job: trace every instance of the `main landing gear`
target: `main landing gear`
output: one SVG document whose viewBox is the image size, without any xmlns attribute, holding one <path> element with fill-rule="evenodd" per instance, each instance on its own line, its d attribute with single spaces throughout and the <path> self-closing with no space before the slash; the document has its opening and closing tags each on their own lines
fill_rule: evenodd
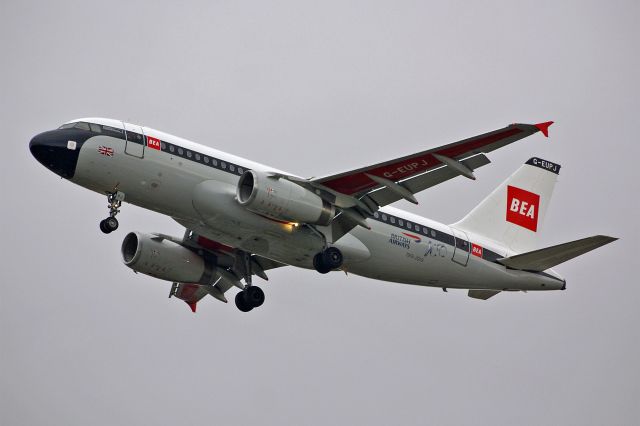
<svg viewBox="0 0 640 426">
<path fill-rule="evenodd" d="M 235 303 L 238 309 L 243 312 L 248 312 L 255 308 L 259 307 L 264 303 L 265 299 L 265 295 L 261 288 L 256 286 L 248 286 L 243 290 L 237 293 L 235 299 Z"/>
<path fill-rule="evenodd" d="M 262 289 L 259 287 L 252 285 L 253 265 L 252 267 L 251 253 L 241 252 L 242 260 L 240 263 L 244 271 L 244 276 L 246 284 L 245 288 L 236 294 L 235 303 L 238 309 L 243 312 L 248 312 L 255 308 L 259 307 L 265 302 L 265 295 Z"/>
<path fill-rule="evenodd" d="M 316 270 L 317 271 L 322 274 L 326 274 L 332 270 L 337 269 L 341 267 L 343 263 L 343 256 L 341 252 L 338 248 L 334 247 L 329 247 L 314 256 L 313 261 L 313 265 Z"/>
<path fill-rule="evenodd" d="M 109 217 L 101 221 L 99 225 L 100 229 L 103 233 L 108 234 L 116 230 L 119 225 L 116 215 L 120 212 L 119 207 L 120 209 L 123 199 L 124 201 L 125 194 L 119 191 L 115 192 L 106 194 L 108 199 Z"/>
</svg>

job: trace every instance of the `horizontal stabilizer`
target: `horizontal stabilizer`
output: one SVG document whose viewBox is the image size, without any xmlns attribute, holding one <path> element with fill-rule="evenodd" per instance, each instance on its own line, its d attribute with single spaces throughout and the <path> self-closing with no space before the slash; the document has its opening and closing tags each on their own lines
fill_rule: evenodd
<svg viewBox="0 0 640 426">
<path fill-rule="evenodd" d="M 509 268 L 513 269 L 537 272 L 546 270 L 618 239 L 607 236 L 598 235 L 562 244 L 541 249 L 505 258 L 498 259 L 497 262 Z"/>
<path fill-rule="evenodd" d="M 468 292 L 468 296 L 472 298 L 484 300 L 486 300 L 501 292 L 498 290 L 469 290 Z"/>
</svg>

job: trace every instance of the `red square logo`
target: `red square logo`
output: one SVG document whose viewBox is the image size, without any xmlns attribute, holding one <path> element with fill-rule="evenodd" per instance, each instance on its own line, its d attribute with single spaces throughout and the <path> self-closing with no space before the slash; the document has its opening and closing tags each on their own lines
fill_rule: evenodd
<svg viewBox="0 0 640 426">
<path fill-rule="evenodd" d="M 537 233 L 538 216 L 540 197 L 539 195 L 513 186 L 508 186 L 507 191 L 507 199 L 506 220 L 510 222 Z"/>
<path fill-rule="evenodd" d="M 161 142 L 159 139 L 149 136 L 147 136 L 147 146 L 150 148 L 158 150 L 161 150 Z"/>
<path fill-rule="evenodd" d="M 472 254 L 475 256 L 482 258 L 483 254 L 483 250 L 482 246 L 477 245 L 472 243 Z"/>
</svg>

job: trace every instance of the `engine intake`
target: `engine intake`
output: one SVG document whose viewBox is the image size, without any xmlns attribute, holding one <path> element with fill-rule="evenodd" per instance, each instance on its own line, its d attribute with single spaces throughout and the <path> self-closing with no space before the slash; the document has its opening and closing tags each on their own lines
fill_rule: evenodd
<svg viewBox="0 0 640 426">
<path fill-rule="evenodd" d="M 286 179 L 274 177 L 266 173 L 252 170 L 248 170 L 243 173 L 238 183 L 236 194 L 238 202 L 250 211 L 273 219 L 291 222 L 305 223 L 323 225 L 328 225 L 335 215 L 335 206 L 303 187 Z"/>
<path fill-rule="evenodd" d="M 164 280 L 176 282 L 191 283 L 199 283 L 204 279 L 208 269 L 204 258 L 184 247 L 170 240 L 147 234 L 131 232 L 123 240 L 121 251 L 124 264 L 135 271 Z"/>
</svg>

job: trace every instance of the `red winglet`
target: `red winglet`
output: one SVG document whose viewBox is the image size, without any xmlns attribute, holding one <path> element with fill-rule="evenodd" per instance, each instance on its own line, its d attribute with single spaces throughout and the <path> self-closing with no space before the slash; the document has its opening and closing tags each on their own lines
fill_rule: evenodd
<svg viewBox="0 0 640 426">
<path fill-rule="evenodd" d="M 189 306 L 194 314 L 196 311 L 197 302 L 186 302 Z"/>
<path fill-rule="evenodd" d="M 548 128 L 555 122 L 551 121 L 547 121 L 549 122 L 546 122 L 535 124 L 535 128 L 536 127 L 542 132 L 545 137 L 548 137 Z"/>
</svg>

